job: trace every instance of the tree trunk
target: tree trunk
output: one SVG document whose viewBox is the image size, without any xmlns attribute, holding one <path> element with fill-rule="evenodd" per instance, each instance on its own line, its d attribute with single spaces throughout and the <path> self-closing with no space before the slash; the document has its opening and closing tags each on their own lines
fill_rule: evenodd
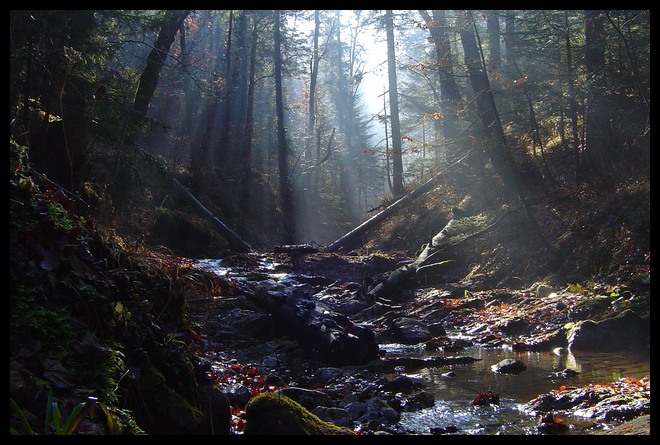
<svg viewBox="0 0 660 445">
<path fill-rule="evenodd" d="M 570 25 L 567 11 L 564 11 L 564 17 L 566 52 L 566 57 L 568 84 L 569 102 L 569 118 L 571 122 L 572 138 L 571 137 L 572 145 L 571 143 L 574 163 L 574 177 L 578 178 L 578 171 L 580 163 L 579 143 L 578 118 L 575 82 L 575 78 L 572 60 L 572 51 Z"/>
<path fill-rule="evenodd" d="M 226 68 L 224 81 L 223 110 L 221 117 L 220 137 L 215 156 L 215 164 L 222 172 L 225 162 L 229 157 L 227 153 L 232 142 L 233 137 L 231 129 L 232 125 L 231 115 L 232 111 L 233 96 L 236 85 L 236 77 L 234 71 L 234 57 L 232 52 L 232 48 L 234 21 L 234 11 L 230 10 L 228 31 L 227 32 L 227 42 L 225 58 Z"/>
<path fill-rule="evenodd" d="M 403 171 L 401 138 L 399 116 L 397 81 L 395 50 L 393 15 L 392 10 L 386 10 L 385 16 L 386 22 L 388 61 L 389 94 L 390 102 L 390 110 L 392 141 L 392 168 L 393 184 L 392 191 L 395 196 L 400 196 L 404 194 L 403 183 Z"/>
<path fill-rule="evenodd" d="M 256 65 L 256 53 L 258 38 L 258 25 L 260 21 L 260 17 L 253 16 L 253 26 L 251 39 L 250 60 L 250 68 L 247 92 L 246 105 L 245 130 L 242 167 L 243 165 L 243 175 L 240 181 L 243 189 L 242 194 L 242 205 L 246 211 L 249 207 L 252 182 L 252 146 L 254 130 L 254 97 Z"/>
<path fill-rule="evenodd" d="M 342 248 L 349 247 L 355 247 L 359 244 L 357 240 L 369 230 L 383 221 L 388 217 L 409 204 L 419 197 L 432 190 L 435 186 L 437 181 L 445 172 L 440 172 L 420 186 L 402 197 L 371 218 L 364 222 L 323 249 L 324 252 L 334 252 Z"/>
<path fill-rule="evenodd" d="M 304 161 L 302 171 L 302 199 L 300 203 L 300 208 L 304 220 L 308 222 L 305 226 L 307 228 L 315 226 L 319 223 L 316 211 L 317 197 L 315 192 L 314 181 L 315 164 L 318 159 L 314 159 L 314 149 L 316 118 L 316 94 L 319 65 L 319 51 L 318 44 L 320 29 L 320 14 L 319 10 L 314 10 L 314 27 L 312 57 L 310 63 L 310 80 L 308 104 L 307 126 L 305 138 L 305 142 Z M 302 239 L 311 239 L 312 233 L 307 230 L 302 235 Z"/>
<path fill-rule="evenodd" d="M 459 127 L 458 110 L 462 101 L 454 73 L 450 42 L 446 34 L 447 23 L 444 10 L 432 10 L 432 17 L 424 10 L 419 10 L 420 14 L 424 19 L 434 42 L 436 52 L 437 68 L 440 84 L 440 100 L 443 117 L 442 121 L 444 137 L 446 141 L 446 155 L 447 163 L 453 163 L 458 156 L 457 149 L 457 142 L 459 138 Z"/>
<path fill-rule="evenodd" d="M 487 27 L 489 50 L 490 55 L 489 59 L 488 70 L 489 77 L 491 80 L 491 88 L 495 91 L 499 91 L 499 80 L 501 69 L 501 47 L 500 42 L 501 38 L 499 12 L 495 10 L 487 10 Z"/>
<path fill-rule="evenodd" d="M 461 39 L 464 50 L 465 62 L 469 72 L 472 87 L 484 131 L 487 153 L 496 171 L 509 191 L 520 200 L 533 231 L 548 250 L 554 253 L 555 250 L 542 235 L 540 228 L 524 195 L 524 191 L 520 183 L 520 176 L 512 155 L 509 150 L 486 73 L 485 66 L 480 50 L 480 45 L 477 44 L 473 20 L 470 11 L 463 11 L 464 24 L 461 28 Z"/>
<path fill-rule="evenodd" d="M 276 96 L 277 131 L 278 149 L 278 158 L 280 203 L 282 214 L 285 233 L 284 244 L 294 244 L 295 225 L 293 199 L 289 181 L 288 154 L 288 147 L 285 130 L 282 79 L 282 65 L 281 42 L 280 17 L 281 11 L 277 10 L 274 13 L 275 26 L 274 27 L 274 68 Z"/>
<path fill-rule="evenodd" d="M 237 235 L 237 234 L 214 215 L 193 195 L 177 180 L 169 174 L 165 168 L 157 159 L 152 156 L 145 150 L 137 146 L 133 146 L 136 152 L 149 162 L 152 167 L 154 167 L 163 178 L 163 182 L 174 187 L 174 189 L 178 192 L 191 203 L 201 216 L 205 217 L 211 221 L 215 229 L 229 244 L 229 248 L 234 251 L 246 253 L 251 251 L 251 247 Z"/>
<path fill-rule="evenodd" d="M 586 144 L 584 156 L 583 171 L 590 177 L 597 177 L 604 180 L 608 175 L 608 168 L 613 160 L 615 150 L 609 142 L 607 135 L 609 131 L 608 117 L 612 114 L 605 106 L 603 93 L 606 88 L 605 57 L 606 40 L 604 26 L 604 13 L 600 10 L 586 10 L 584 14 L 585 26 L 585 56 L 588 98 L 586 122 Z"/>
<path fill-rule="evenodd" d="M 168 11 L 165 21 L 161 28 L 157 37 L 153 48 L 148 56 L 146 65 L 141 74 L 138 87 L 134 99 L 133 106 L 133 110 L 146 115 L 152 98 L 158 83 L 161 70 L 165 63 L 169 50 L 182 23 L 189 13 L 189 10 L 178 10 L 174 11 Z"/>
</svg>

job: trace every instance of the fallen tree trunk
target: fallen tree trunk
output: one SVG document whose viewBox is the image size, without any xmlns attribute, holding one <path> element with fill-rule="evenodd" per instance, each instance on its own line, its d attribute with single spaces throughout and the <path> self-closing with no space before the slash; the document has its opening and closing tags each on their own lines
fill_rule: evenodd
<svg viewBox="0 0 660 445">
<path fill-rule="evenodd" d="M 364 222 L 354 229 L 344 235 L 323 249 L 324 252 L 334 252 L 341 248 L 345 247 L 352 244 L 362 235 L 367 231 L 372 228 L 397 211 L 409 204 L 417 198 L 432 190 L 438 180 L 444 172 L 437 174 L 420 186 L 402 197 L 371 218 Z"/>
<path fill-rule="evenodd" d="M 479 216 L 466 217 L 450 220 L 441 231 L 433 237 L 432 242 L 424 245 L 422 251 L 415 260 L 396 269 L 390 273 L 387 279 L 370 289 L 367 295 L 373 300 L 385 298 L 396 299 L 405 285 L 411 280 L 432 268 L 447 264 L 450 260 L 437 261 L 431 262 L 437 254 L 448 248 L 457 246 L 473 238 L 483 235 L 494 228 L 504 217 L 513 211 L 508 210 L 488 225 L 476 223 L 466 224 L 466 220 L 479 218 Z M 466 227 L 471 228 L 471 232 L 466 232 Z"/>
<path fill-rule="evenodd" d="M 175 178 L 171 176 L 160 162 L 141 147 L 134 146 L 134 149 L 153 165 L 163 177 L 164 181 L 171 185 L 189 201 L 193 204 L 194 208 L 204 217 L 210 220 L 214 228 L 229 244 L 229 248 L 234 251 L 239 252 L 246 253 L 251 251 L 251 247 L 232 230 L 214 215 Z"/>
</svg>

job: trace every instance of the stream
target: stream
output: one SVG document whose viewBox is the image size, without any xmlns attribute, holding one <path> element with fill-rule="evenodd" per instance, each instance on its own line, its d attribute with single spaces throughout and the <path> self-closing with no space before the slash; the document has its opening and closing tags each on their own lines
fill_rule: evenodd
<svg viewBox="0 0 660 445">
<path fill-rule="evenodd" d="M 524 405 L 540 395 L 545 394 L 562 386 L 577 387 L 610 383 L 625 377 L 639 379 L 650 376 L 650 357 L 648 352 L 574 352 L 558 348 L 549 352 L 513 351 L 510 346 L 487 348 L 480 346 L 472 346 L 461 350 L 460 355 L 481 359 L 470 364 L 426 368 L 413 373 L 400 372 L 412 378 L 423 379 L 427 390 L 435 395 L 435 406 L 416 411 L 402 412 L 400 423 L 405 429 L 422 434 L 430 434 L 430 429 L 453 427 L 459 434 L 474 435 L 520 435 L 539 434 L 534 430 L 541 417 L 523 410 Z M 255 256 L 256 261 L 249 266 L 241 267 L 215 259 L 193 260 L 200 267 L 239 282 L 252 285 L 264 280 L 274 280 L 286 286 L 298 286 L 305 276 L 289 272 L 287 268 L 262 256 Z M 438 351 L 427 352 L 423 345 L 381 344 L 380 348 L 385 351 L 388 357 L 408 357 L 423 358 L 438 355 Z M 492 371 L 491 366 L 507 358 L 518 359 L 528 368 L 520 374 L 499 374 Z M 569 434 L 592 434 L 594 429 L 603 428 L 590 419 L 573 417 L 564 419 L 572 426 Z M 478 394 L 488 390 L 498 393 L 500 400 L 499 405 L 473 405 L 472 401 Z M 550 375 L 567 368 L 577 371 L 578 375 L 568 378 L 557 378 Z M 460 338 L 462 334 L 448 330 L 448 337 Z M 385 375 L 392 378 L 395 374 Z"/>
<path fill-rule="evenodd" d="M 461 434 L 477 435 L 520 434 L 537 434 L 533 431 L 540 418 L 523 410 L 523 405 L 538 396 L 561 386 L 576 387 L 592 384 L 606 384 L 626 377 L 637 378 L 650 377 L 650 362 L 648 354 L 629 352 L 616 353 L 574 352 L 559 350 L 548 352 L 525 352 L 513 351 L 509 348 L 495 348 L 471 347 L 461 351 L 461 355 L 482 359 L 471 364 L 424 369 L 408 376 L 422 378 L 428 385 L 427 390 L 434 394 L 436 401 L 432 408 L 402 413 L 401 424 L 410 430 L 429 433 L 430 428 L 455 426 Z M 438 353 L 430 353 L 417 346 L 392 344 L 380 346 L 392 356 L 426 357 Z M 490 366 L 506 358 L 518 359 L 527 365 L 527 370 L 517 375 L 493 373 Z M 490 390 L 500 395 L 500 405 L 476 406 L 471 404 L 477 393 Z M 571 430 L 573 434 L 589 434 L 588 429 L 596 425 L 587 419 L 572 417 L 568 423 L 580 426 Z M 569 367 L 579 372 L 576 376 L 566 379 L 548 377 L 553 373 Z M 445 376 L 453 371 L 453 377 Z"/>
</svg>

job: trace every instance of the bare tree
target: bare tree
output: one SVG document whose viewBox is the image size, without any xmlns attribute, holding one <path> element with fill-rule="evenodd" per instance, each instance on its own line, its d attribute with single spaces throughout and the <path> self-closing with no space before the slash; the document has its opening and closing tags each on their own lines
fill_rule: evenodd
<svg viewBox="0 0 660 445">
<path fill-rule="evenodd" d="M 285 233 L 285 237 L 284 242 L 288 244 L 293 243 L 295 231 L 294 209 L 293 196 L 289 180 L 289 171 L 288 160 L 289 150 L 286 135 L 284 121 L 284 109 L 283 96 L 282 77 L 281 26 L 281 11 L 275 9 L 274 13 L 274 72 L 275 78 L 276 100 L 277 132 L 278 154 L 279 182 L 279 200 L 281 208 Z"/>
<path fill-rule="evenodd" d="M 459 136 L 459 125 L 458 112 L 462 99 L 456 81 L 450 42 L 446 31 L 447 27 L 447 21 L 444 10 L 432 10 L 432 17 L 426 10 L 419 10 L 420 14 L 424 19 L 433 40 L 436 53 L 437 68 L 440 84 L 440 98 L 443 117 L 443 131 L 447 146 L 447 161 L 452 162 L 458 157 L 456 146 Z"/>
<path fill-rule="evenodd" d="M 387 40 L 389 93 L 390 103 L 390 111 L 392 142 L 392 192 L 395 196 L 399 196 L 403 195 L 403 175 L 402 152 L 401 138 L 399 116 L 398 92 L 397 85 L 396 62 L 394 34 L 394 23 L 392 10 L 385 10 Z"/>
<path fill-rule="evenodd" d="M 470 11 L 462 11 L 461 40 L 464 52 L 465 63 L 469 71 L 471 83 L 481 121 L 487 148 L 486 153 L 489 157 L 497 173 L 513 196 L 517 197 L 524 209 L 533 231 L 550 251 L 555 252 L 554 248 L 543 236 L 537 222 L 525 197 L 524 190 L 521 184 L 520 175 L 509 149 L 504 133 L 486 72 L 485 62 L 481 50 L 481 44 L 477 42 L 477 34 L 475 30 L 474 20 Z"/>
<path fill-rule="evenodd" d="M 170 48 L 181 25 L 190 12 L 189 10 L 175 10 L 173 11 L 168 11 L 157 37 L 153 48 L 148 56 L 146 65 L 140 76 L 139 84 L 133 102 L 133 109 L 146 115 L 149 105 L 157 86 L 162 68 L 165 64 Z"/>
<path fill-rule="evenodd" d="M 608 120 L 611 113 L 605 106 L 604 93 L 606 86 L 605 56 L 606 40 L 604 24 L 605 20 L 605 15 L 602 10 L 586 10 L 584 14 L 585 28 L 585 55 L 588 102 L 586 118 L 586 143 L 582 167 L 585 174 L 592 177 L 597 176 L 604 179 L 608 166 L 614 155 L 614 149 L 610 144 L 607 137 L 608 127 Z"/>
</svg>

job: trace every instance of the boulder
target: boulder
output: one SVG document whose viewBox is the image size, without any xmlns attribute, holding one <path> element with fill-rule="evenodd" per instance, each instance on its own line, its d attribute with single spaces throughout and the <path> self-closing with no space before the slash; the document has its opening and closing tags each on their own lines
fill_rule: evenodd
<svg viewBox="0 0 660 445">
<path fill-rule="evenodd" d="M 390 331 L 397 341 L 407 344 L 418 344 L 429 340 L 434 337 L 426 324 L 413 318 L 407 317 L 402 317 L 392 320 Z"/>
<path fill-rule="evenodd" d="M 258 396 L 252 398 L 246 407 L 244 435 L 354 435 L 355 433 L 350 429 L 338 426 L 330 422 L 324 421 L 290 398 L 280 394 L 268 393 L 263 393 Z"/>
<path fill-rule="evenodd" d="M 628 309 L 615 316 L 596 322 L 592 320 L 584 320 L 567 326 L 567 339 L 569 349 L 576 350 L 610 351 L 635 347 L 648 347 L 650 342 L 650 322 L 648 318 L 641 317 L 632 310 Z"/>
<path fill-rule="evenodd" d="M 516 374 L 522 372 L 526 370 L 526 365 L 522 361 L 514 359 L 504 359 L 491 367 L 493 372 L 507 374 Z"/>
</svg>

